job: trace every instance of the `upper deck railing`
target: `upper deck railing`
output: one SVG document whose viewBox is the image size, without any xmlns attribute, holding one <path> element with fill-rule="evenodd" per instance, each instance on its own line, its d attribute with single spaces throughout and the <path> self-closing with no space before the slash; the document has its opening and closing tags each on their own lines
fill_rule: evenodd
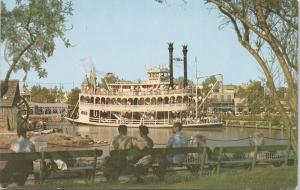
<svg viewBox="0 0 300 190">
<path fill-rule="evenodd" d="M 82 91 L 81 94 L 91 95 L 95 95 L 114 96 L 152 96 L 163 95 L 167 95 L 186 94 L 191 94 L 196 92 L 194 90 L 190 88 L 191 89 L 187 89 L 169 90 L 158 90 L 160 89 L 155 90 L 141 91 L 136 90 L 126 91 L 112 91 L 114 90 L 108 91 L 97 91 L 94 93 L 87 91 Z"/>
<path fill-rule="evenodd" d="M 98 110 L 109 111 L 117 111 L 117 112 L 121 111 L 125 111 L 132 112 L 130 111 L 139 112 L 158 111 L 183 111 L 188 110 L 189 106 L 190 108 L 189 104 L 184 103 L 174 104 L 170 104 L 150 105 L 122 105 L 102 104 L 84 103 L 80 103 L 81 107 L 88 109 Z"/>
</svg>

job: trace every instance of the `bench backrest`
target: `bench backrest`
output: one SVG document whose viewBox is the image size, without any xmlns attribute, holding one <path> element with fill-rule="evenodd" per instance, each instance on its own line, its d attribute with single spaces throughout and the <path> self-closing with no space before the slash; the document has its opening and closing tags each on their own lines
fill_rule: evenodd
<svg viewBox="0 0 300 190">
<path fill-rule="evenodd" d="M 222 152 L 225 153 L 237 153 L 250 152 L 254 151 L 254 147 L 248 146 L 231 146 L 233 147 L 229 146 L 231 147 L 215 147 L 213 152 L 220 152 L 222 148 Z"/>
<path fill-rule="evenodd" d="M 33 153 L 29 152 L 31 153 L 0 153 L 0 159 L 1 161 L 18 160 L 36 160 L 41 158 L 41 154 L 38 152 L 31 152 Z"/>
<path fill-rule="evenodd" d="M 288 147 L 289 149 L 290 145 L 286 145 L 286 144 L 284 145 L 270 145 L 258 146 L 258 151 L 274 151 L 287 150 Z"/>
<path fill-rule="evenodd" d="M 44 154 L 44 158 L 47 159 L 66 159 L 73 158 L 90 157 L 98 157 L 102 155 L 103 151 L 98 149 L 94 149 L 96 150 L 81 150 L 63 151 L 51 151 L 42 153 L 40 154 Z"/>
<path fill-rule="evenodd" d="M 14 153 L 0 153 L 0 161 L 17 160 L 33 160 L 42 159 L 42 157 L 45 159 L 65 159 L 70 158 L 89 157 L 98 157 L 102 155 L 103 151 L 101 150 L 95 149 L 97 150 L 81 150 L 63 151 L 59 151 L 39 152 L 34 152 Z"/>
<path fill-rule="evenodd" d="M 255 150 L 255 146 L 232 146 L 228 147 L 216 147 L 213 152 L 220 152 L 221 148 L 223 153 L 241 153 L 254 152 Z M 276 151 L 281 151 L 287 150 L 290 145 L 260 145 L 262 146 L 257 146 L 257 150 L 258 152 L 263 151 L 271 151 L 269 152 Z"/>
<path fill-rule="evenodd" d="M 213 161 L 217 161 L 217 172 L 219 172 L 221 165 L 223 161 L 229 164 L 231 160 L 233 164 L 234 163 L 238 165 L 239 159 L 241 163 L 245 163 L 245 160 L 249 160 L 252 165 L 253 169 L 258 162 L 260 162 L 266 161 L 271 162 L 280 160 L 285 162 L 283 163 L 286 164 L 290 154 L 291 145 L 263 145 L 259 146 L 244 146 L 220 147 L 216 147 L 213 152 L 214 156 L 213 157 Z M 231 157 L 227 155 L 231 155 L 233 157 Z M 278 154 L 280 152 L 283 154 Z M 280 155 L 282 156 L 277 156 Z"/>
<path fill-rule="evenodd" d="M 197 153 L 202 153 L 206 147 L 183 147 L 179 148 L 158 148 L 150 149 L 145 151 L 146 154 L 150 154 L 154 156 L 157 155 L 161 155 L 176 154 L 180 154 Z"/>
<path fill-rule="evenodd" d="M 182 147 L 178 148 L 158 148 L 148 149 L 141 151 L 139 151 L 141 155 L 150 155 L 154 156 L 154 157 L 158 155 L 159 156 L 173 154 L 180 154 L 197 153 L 201 153 L 208 147 Z M 113 156 L 124 155 L 126 155 L 132 151 L 133 150 L 114 150 L 109 153 Z"/>
</svg>

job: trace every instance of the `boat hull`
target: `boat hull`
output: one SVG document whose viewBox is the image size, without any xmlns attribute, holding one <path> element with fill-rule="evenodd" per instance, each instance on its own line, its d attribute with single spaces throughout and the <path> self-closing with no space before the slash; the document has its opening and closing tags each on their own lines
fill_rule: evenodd
<svg viewBox="0 0 300 190">
<path fill-rule="evenodd" d="M 128 125 L 127 126 L 127 127 L 132 128 L 138 128 L 142 123 L 138 124 L 118 123 L 113 123 L 89 122 L 83 122 L 77 119 L 67 118 L 69 117 L 63 117 L 71 123 L 74 124 L 82 125 L 86 125 L 100 127 L 117 127 L 122 124 Z M 199 128 L 208 129 L 223 128 L 223 122 L 213 122 L 211 123 L 202 123 L 184 124 L 183 127 L 186 128 Z M 150 124 L 146 126 L 150 128 L 172 128 L 172 125 L 170 124 Z"/>
</svg>

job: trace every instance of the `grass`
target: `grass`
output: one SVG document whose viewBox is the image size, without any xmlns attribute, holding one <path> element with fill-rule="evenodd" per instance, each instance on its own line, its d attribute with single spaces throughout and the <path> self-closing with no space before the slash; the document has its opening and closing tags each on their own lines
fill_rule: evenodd
<svg viewBox="0 0 300 190">
<path fill-rule="evenodd" d="M 168 173 L 164 181 L 160 181 L 154 176 L 148 176 L 145 180 L 145 184 L 140 184 L 135 182 L 134 178 L 125 180 L 120 179 L 118 183 L 114 184 L 110 184 L 103 181 L 98 181 L 93 185 L 86 185 L 83 180 L 52 180 L 46 181 L 42 186 L 31 186 L 31 188 L 38 189 L 76 189 L 242 189 L 253 190 L 260 189 L 265 190 L 278 189 L 282 190 L 295 189 L 297 182 L 297 170 L 295 166 L 290 167 L 283 167 L 275 168 L 271 167 L 267 168 L 257 168 L 252 171 L 240 170 L 225 172 L 219 175 L 197 177 L 189 175 L 184 175 L 182 173 Z M 30 186 L 26 187 L 30 189 Z"/>
</svg>

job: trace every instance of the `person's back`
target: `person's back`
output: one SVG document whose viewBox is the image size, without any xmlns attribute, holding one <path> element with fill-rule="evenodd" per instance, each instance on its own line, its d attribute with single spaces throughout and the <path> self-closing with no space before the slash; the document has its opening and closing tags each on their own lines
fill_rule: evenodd
<svg viewBox="0 0 300 190">
<path fill-rule="evenodd" d="M 20 136 L 17 140 L 12 143 L 10 149 L 14 152 L 18 153 L 23 152 L 35 152 L 35 145 L 27 138 L 22 137 L 24 136 Z"/>
<path fill-rule="evenodd" d="M 25 183 L 29 174 L 32 172 L 33 168 L 33 164 L 31 160 L 20 160 L 16 161 L 12 160 L 8 161 L 0 176 L 1 184 L 4 188 L 5 187 L 11 182 L 16 182 L 18 186 L 23 186 Z M 27 137 L 25 128 L 18 128 L 17 131 L 18 139 L 12 143 L 10 148 L 13 152 L 17 153 L 26 152 L 35 152 L 35 147 L 34 145 Z"/>
<path fill-rule="evenodd" d="M 183 133 L 181 132 L 182 128 L 182 126 L 180 123 L 176 122 L 173 127 L 172 129 L 174 134 L 169 138 L 167 146 L 169 148 L 176 148 L 187 147 L 188 143 L 187 139 Z M 186 157 L 185 155 L 181 154 L 177 154 L 175 155 L 171 155 L 167 157 L 168 161 L 172 163 L 179 164 L 185 161 Z"/>
<path fill-rule="evenodd" d="M 142 150 L 146 148 L 153 148 L 154 144 L 152 139 L 148 136 L 146 135 L 142 135 L 137 138 L 137 142 L 135 146 L 135 143 L 134 146 L 138 147 L 138 149 Z"/>
<path fill-rule="evenodd" d="M 120 134 L 114 137 L 110 145 L 110 151 L 117 150 L 126 150 L 131 149 L 133 145 L 132 144 L 133 138 L 126 135 L 127 134 L 120 133 Z"/>
<path fill-rule="evenodd" d="M 133 138 L 128 136 L 127 135 L 127 126 L 125 125 L 119 125 L 118 130 L 119 134 L 113 138 L 109 148 L 110 150 L 110 156 L 109 156 L 105 158 L 104 167 L 104 175 L 107 179 L 109 181 L 113 180 L 117 180 L 122 170 L 126 169 L 127 159 L 127 155 L 125 154 L 120 154 L 115 151 L 122 150 L 128 150 L 132 148 L 133 146 Z"/>
<path fill-rule="evenodd" d="M 133 144 L 135 146 L 132 148 L 137 149 L 135 156 L 133 167 L 133 171 L 135 176 L 136 176 L 138 182 L 143 182 L 143 180 L 141 177 L 142 175 L 146 175 L 148 173 L 148 169 L 150 168 L 152 164 L 152 160 L 153 160 L 151 155 L 147 155 L 141 154 L 141 152 L 140 151 L 153 148 L 154 144 L 153 141 L 148 135 L 149 131 L 147 126 L 142 125 L 140 126 L 139 127 L 140 135 L 137 139 Z"/>
</svg>

